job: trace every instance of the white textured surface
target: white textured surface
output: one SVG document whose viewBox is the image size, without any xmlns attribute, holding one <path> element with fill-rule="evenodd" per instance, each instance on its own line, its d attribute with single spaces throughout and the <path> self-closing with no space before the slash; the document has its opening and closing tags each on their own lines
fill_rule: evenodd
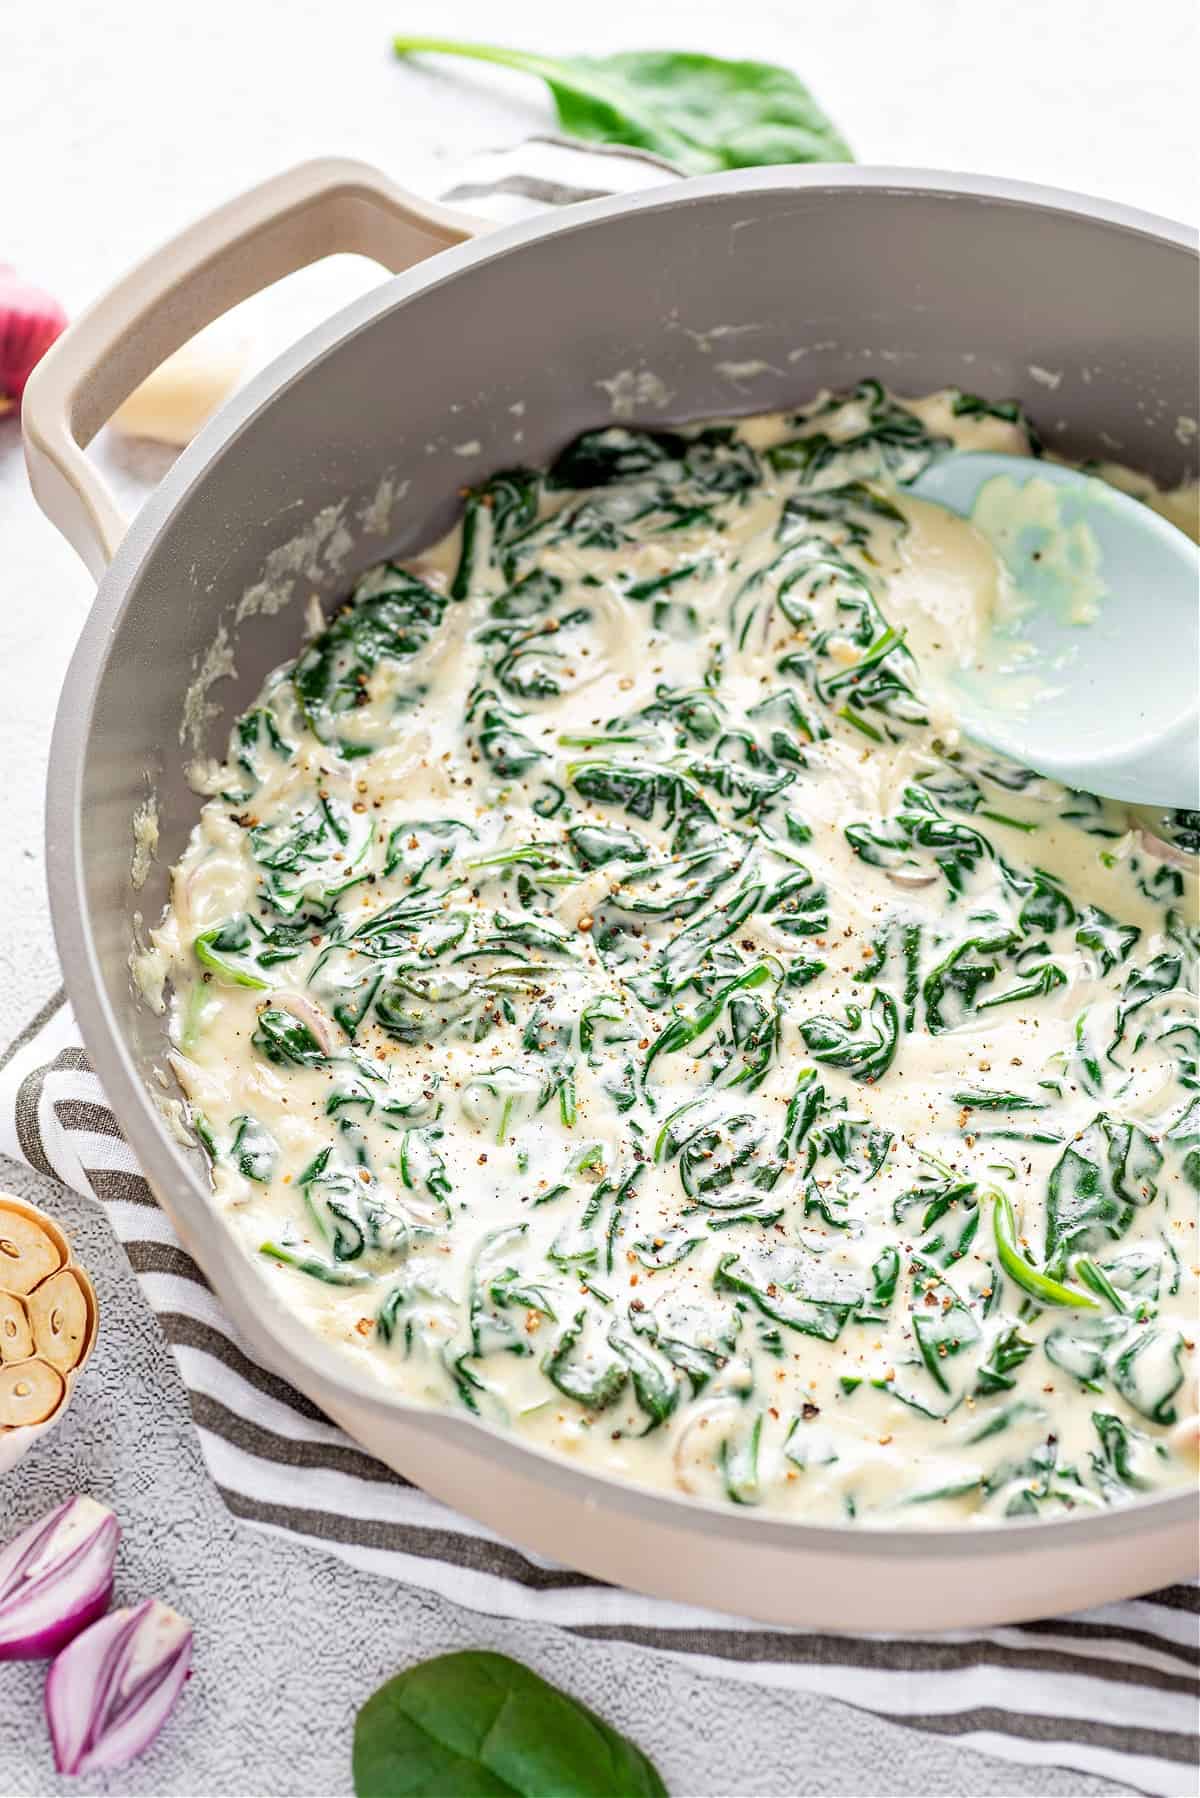
<svg viewBox="0 0 1200 1798">
<path fill-rule="evenodd" d="M 436 193 L 465 152 L 517 137 L 549 120 L 535 85 L 467 64 L 398 68 L 387 51 L 391 31 L 426 29 L 552 51 L 670 44 L 789 62 L 808 79 L 864 160 L 964 168 L 1073 186 L 1183 217 L 1195 212 L 1192 8 L 1183 0 L 1143 0 L 1135 11 L 1106 0 L 1012 0 L 1003 9 L 953 0 L 869 0 L 803 8 L 794 0 L 658 0 L 655 8 L 610 0 L 588 24 L 582 9 L 514 0 L 502 11 L 479 0 L 348 0 L 343 4 L 157 0 L 66 0 L 51 7 L 0 6 L 0 68 L 6 75 L 0 138 L 0 262 L 12 262 L 77 310 L 167 233 L 238 188 L 304 156 L 336 151 L 377 161 L 406 183 Z M 823 1702 L 726 1685 L 639 1652 L 471 1618 L 444 1603 L 264 1539 L 233 1524 L 206 1478 L 171 1361 L 101 1220 L 26 1173 L 5 1182 L 55 1207 L 97 1276 L 106 1312 L 99 1353 L 66 1422 L 0 1489 L 0 1534 L 80 1486 L 115 1504 L 126 1523 L 119 1596 L 159 1593 L 197 1622 L 197 1669 L 177 1720 L 152 1753 L 126 1774 L 79 1788 L 152 1793 L 321 1793 L 348 1791 L 352 1710 L 382 1677 L 416 1655 L 479 1642 L 520 1655 L 594 1704 L 656 1756 L 675 1793 L 1080 1793 L 1115 1789 L 1081 1775 L 1005 1764 Z M 91 591 L 85 574 L 32 506 L 13 420 L 0 421 L 0 746 L 5 854 L 0 885 L 0 1044 L 7 1040 L 58 983 L 41 877 L 41 792 L 54 700 Z M 40 1669 L 0 1666 L 0 1791 L 55 1790 L 40 1710 Z M 287 312 L 297 318 L 362 276 L 347 270 L 311 280 Z M 116 468 L 130 497 L 157 467 L 153 454 L 129 453 Z"/>
</svg>

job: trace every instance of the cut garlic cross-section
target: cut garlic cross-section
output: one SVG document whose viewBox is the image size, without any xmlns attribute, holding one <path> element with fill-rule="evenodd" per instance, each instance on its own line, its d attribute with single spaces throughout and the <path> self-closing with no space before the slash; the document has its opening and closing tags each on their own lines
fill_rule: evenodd
<svg viewBox="0 0 1200 1798">
<path fill-rule="evenodd" d="M 15 1428 L 41 1423 L 53 1415 L 63 1400 L 65 1388 L 62 1374 L 44 1362 L 35 1359 L 0 1367 L 0 1426 Z"/>
<path fill-rule="evenodd" d="M 90 1331 L 90 1307 L 76 1270 L 66 1266 L 54 1274 L 31 1293 L 26 1301 L 36 1350 L 40 1357 L 64 1374 L 80 1362 Z"/>
<path fill-rule="evenodd" d="M 26 1359 L 34 1353 L 34 1342 L 29 1317 L 22 1299 L 14 1294 L 0 1290 L 0 1364 L 17 1362 Z"/>
<path fill-rule="evenodd" d="M 23 1296 L 61 1266 L 64 1258 L 56 1241 L 43 1226 L 30 1215 L 11 1209 L 0 1203 L 0 1289 Z"/>
</svg>

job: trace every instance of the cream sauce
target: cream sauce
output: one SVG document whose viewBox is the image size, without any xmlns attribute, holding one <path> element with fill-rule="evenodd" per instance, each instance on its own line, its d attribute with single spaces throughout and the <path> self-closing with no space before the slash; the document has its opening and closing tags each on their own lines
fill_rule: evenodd
<svg viewBox="0 0 1200 1798">
<path fill-rule="evenodd" d="M 239 731 L 181 864 L 153 953 L 170 968 L 175 1068 L 213 1162 L 214 1228 L 231 1228 L 283 1301 L 354 1368 L 423 1404 L 462 1405 L 576 1461 L 630 1480 L 810 1519 L 934 1525 L 1097 1507 L 1194 1478 L 1199 1141 L 1194 1000 L 1195 885 L 1116 812 L 963 745 L 944 698 L 947 674 L 970 664 L 1004 596 L 997 554 L 974 526 L 907 495 L 903 484 L 946 444 L 1029 453 L 1025 423 L 947 394 L 898 403 L 867 382 L 854 394 L 670 444 L 615 427 L 584 439 L 551 483 L 500 479 L 472 499 L 463 525 L 412 566 L 370 571 L 333 628 L 273 677 Z M 354 621 L 395 594 L 389 652 L 378 656 Z"/>
</svg>

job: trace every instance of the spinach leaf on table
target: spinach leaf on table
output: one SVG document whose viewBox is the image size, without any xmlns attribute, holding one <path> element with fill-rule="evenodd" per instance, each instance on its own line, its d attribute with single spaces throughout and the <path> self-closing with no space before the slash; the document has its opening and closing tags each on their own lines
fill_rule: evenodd
<svg viewBox="0 0 1200 1798">
<path fill-rule="evenodd" d="M 521 1664 L 497 1653 L 471 1650 L 437 1656 L 399 1674 L 379 1688 L 358 1712 L 353 1745 L 353 1773 L 356 1798 L 499 1798 L 510 1793 L 532 1798 L 666 1798 L 666 1788 L 650 1761 L 592 1711 Z"/>
<path fill-rule="evenodd" d="M 563 130 L 573 136 L 593 142 L 628 145 L 655 153 L 691 175 L 773 164 L 852 161 L 850 148 L 803 83 L 788 69 L 764 62 L 725 60 L 698 53 L 671 51 L 629 51 L 601 57 L 553 57 L 487 45 L 403 35 L 394 39 L 394 52 L 402 58 L 415 52 L 456 55 L 501 65 L 542 78 L 551 90 Z"/>
</svg>

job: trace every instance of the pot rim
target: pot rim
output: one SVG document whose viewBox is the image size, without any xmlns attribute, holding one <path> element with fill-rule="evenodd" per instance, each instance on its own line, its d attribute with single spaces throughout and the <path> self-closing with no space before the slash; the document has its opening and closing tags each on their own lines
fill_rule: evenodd
<svg viewBox="0 0 1200 1798">
<path fill-rule="evenodd" d="M 47 777 L 46 862 L 52 921 L 69 993 L 89 1055 L 154 1193 L 183 1189 L 197 1218 L 210 1210 L 212 1191 L 195 1176 L 142 1084 L 105 991 L 87 909 L 80 831 L 83 775 L 100 671 L 138 571 L 213 463 L 272 402 L 341 345 L 411 298 L 551 236 L 567 236 L 623 214 L 688 206 L 727 194 L 879 192 L 1057 212 L 1185 251 L 1197 249 L 1198 234 L 1183 223 L 1133 207 L 1049 186 L 981 175 L 891 167 L 817 165 L 749 170 L 676 180 L 629 195 L 606 197 L 490 231 L 383 282 L 310 331 L 249 381 L 198 434 L 137 514 L 100 584 L 73 654 L 57 709 Z M 1150 1529 L 1168 1531 L 1200 1522 L 1200 1493 L 1189 1491 L 1138 1499 L 1119 1509 L 1080 1517 L 1022 1520 L 938 1530 L 868 1524 L 816 1524 L 786 1517 L 758 1516 L 573 1466 L 569 1461 L 485 1420 L 421 1405 L 339 1367 L 338 1355 L 288 1314 L 224 1224 L 212 1233 L 186 1232 L 186 1245 L 241 1332 L 318 1404 L 369 1414 L 377 1426 L 399 1416 L 437 1438 L 481 1434 L 480 1452 L 526 1471 L 559 1498 L 612 1508 L 710 1538 L 732 1537 L 766 1550 L 817 1552 L 854 1558 L 899 1556 L 955 1561 L 980 1554 L 1050 1552 L 1069 1537 L 1076 1547 Z"/>
</svg>

